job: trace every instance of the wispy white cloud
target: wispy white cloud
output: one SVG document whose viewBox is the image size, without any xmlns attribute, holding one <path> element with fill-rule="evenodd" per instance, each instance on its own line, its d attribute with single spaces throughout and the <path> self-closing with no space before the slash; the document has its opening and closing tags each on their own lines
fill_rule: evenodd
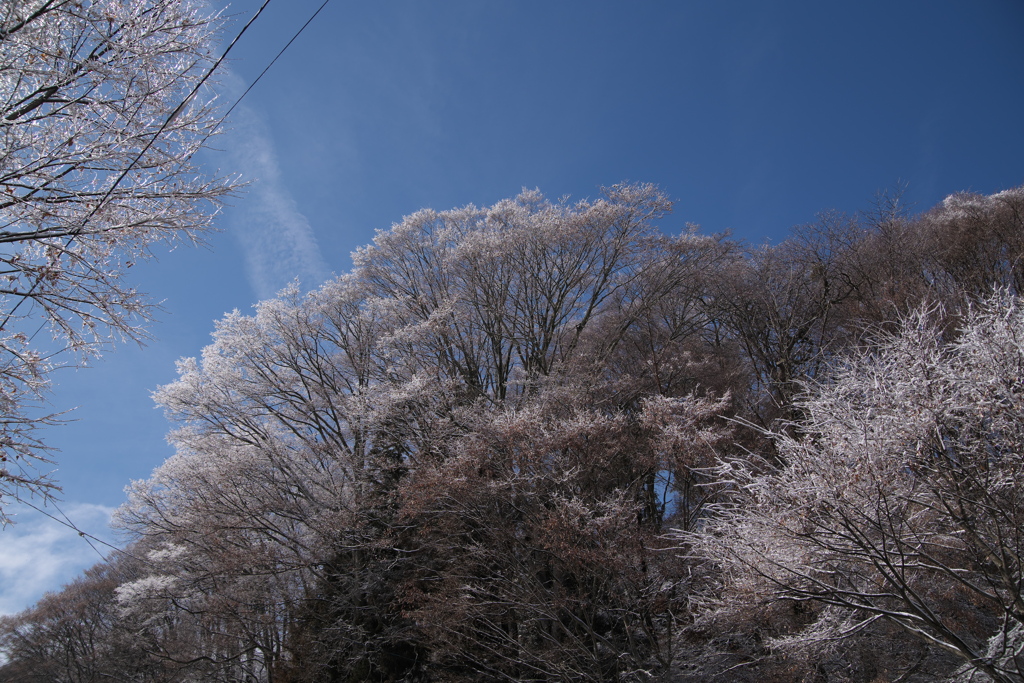
<svg viewBox="0 0 1024 683">
<path fill-rule="evenodd" d="M 43 594 L 71 581 L 85 569 L 102 560 L 100 554 L 110 549 L 93 540 L 94 548 L 74 530 L 29 508 L 15 505 L 6 510 L 17 522 L 0 531 L 0 614 L 12 614 L 29 607 L 41 598 Z M 113 508 L 87 503 L 61 503 L 61 509 L 78 528 L 87 533 L 110 542 L 113 538 L 109 523 Z M 47 507 L 46 511 L 58 518 L 63 518 L 53 507 Z"/>
<path fill-rule="evenodd" d="M 250 184 L 228 213 L 230 226 L 240 243 L 246 262 L 246 270 L 250 286 L 260 299 L 270 298 L 296 278 L 306 290 L 318 285 L 329 277 L 329 269 L 322 256 L 312 227 L 283 181 L 273 138 L 267 125 L 258 113 L 242 104 L 231 115 L 226 133 L 216 143 L 226 151 L 228 167 L 239 170 Z M 228 92 L 242 92 L 241 81 L 230 73 L 225 79 Z"/>
</svg>

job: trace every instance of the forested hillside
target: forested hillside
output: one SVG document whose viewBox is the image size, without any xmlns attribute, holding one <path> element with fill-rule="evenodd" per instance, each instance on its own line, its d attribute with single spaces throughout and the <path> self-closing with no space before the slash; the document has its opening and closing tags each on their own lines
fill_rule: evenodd
<svg viewBox="0 0 1024 683">
<path fill-rule="evenodd" d="M 827 212 L 777 245 L 748 245 L 692 227 L 679 233 L 667 197 L 651 185 L 619 185 L 593 201 L 551 201 L 532 191 L 490 207 L 418 212 L 397 223 L 355 254 L 353 271 L 304 296 L 297 289 L 221 320 L 201 358 L 180 361 L 177 380 L 154 393 L 174 425 L 176 454 L 144 481 L 132 482 L 115 522 L 131 539 L 124 550 L 19 615 L 0 619 L 0 681 L 899 681 L 1024 679 L 1024 598 L 1022 591 L 1024 423 L 1024 187 L 992 195 L 956 194 L 922 215 L 909 216 L 892 195 L 856 217 Z"/>
</svg>

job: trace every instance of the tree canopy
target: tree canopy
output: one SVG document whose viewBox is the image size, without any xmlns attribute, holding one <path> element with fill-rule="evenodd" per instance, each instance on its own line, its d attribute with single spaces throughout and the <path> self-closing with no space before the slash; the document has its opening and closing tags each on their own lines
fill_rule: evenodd
<svg viewBox="0 0 1024 683">
<path fill-rule="evenodd" d="M 750 246 L 691 227 L 675 235 L 660 229 L 672 205 L 654 185 L 622 184 L 589 201 L 550 201 L 534 190 L 491 206 L 417 212 L 397 223 L 356 254 L 354 270 L 304 296 L 295 287 L 245 313 L 223 317 L 201 358 L 180 361 L 178 379 L 154 393 L 172 421 L 176 454 L 145 480 L 132 483 L 116 521 L 133 539 L 124 552 L 28 612 L 0 621 L 1 680 L 20 680 L 37 659 L 84 646 L 98 668 L 122 661 L 125 680 L 410 681 L 870 680 L 984 676 L 999 681 L 1021 680 L 1020 434 L 1024 323 L 1019 304 L 1024 188 L 989 196 L 956 195 L 922 216 L 905 215 L 893 197 L 861 216 L 824 215 L 777 246 Z"/>
</svg>

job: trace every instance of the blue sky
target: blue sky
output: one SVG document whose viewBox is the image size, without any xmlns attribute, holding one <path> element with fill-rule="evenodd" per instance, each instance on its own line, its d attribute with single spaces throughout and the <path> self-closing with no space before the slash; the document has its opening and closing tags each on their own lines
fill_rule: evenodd
<svg viewBox="0 0 1024 683">
<path fill-rule="evenodd" d="M 157 250 L 159 260 L 134 267 L 138 285 L 164 306 L 147 347 L 121 346 L 86 369 L 58 372 L 51 403 L 75 421 L 50 431 L 66 512 L 81 525 L 102 535 L 107 514 L 123 500 L 123 486 L 147 475 L 171 453 L 163 438 L 169 426 L 148 396 L 156 386 L 174 380 L 174 360 L 199 354 L 217 318 L 235 308 L 245 310 L 298 276 L 307 288 L 350 268 L 350 252 L 415 209 L 489 204 L 534 186 L 549 196 L 594 197 L 602 186 L 626 180 L 656 183 L 678 202 L 662 229 L 677 233 L 689 221 L 754 242 L 783 239 L 791 226 L 812 221 L 819 210 L 865 210 L 877 192 L 906 182 L 908 199 L 923 211 L 955 191 L 992 192 L 1024 184 L 1024 4 L 1018 0 L 807 2 L 464 0 L 361 2 L 333 0 L 233 113 L 229 131 L 202 160 L 208 170 L 243 174 L 252 184 L 222 212 L 208 249 Z M 0 613 L 18 610 L 100 558 L 86 543 L 33 512 L 21 511 L 19 524 L 0 532 Z M 221 79 L 226 100 L 249 84 L 318 6 L 321 0 L 275 0 L 236 47 L 228 74 Z M 230 6 L 232 36 L 260 3 L 242 0 Z"/>
</svg>

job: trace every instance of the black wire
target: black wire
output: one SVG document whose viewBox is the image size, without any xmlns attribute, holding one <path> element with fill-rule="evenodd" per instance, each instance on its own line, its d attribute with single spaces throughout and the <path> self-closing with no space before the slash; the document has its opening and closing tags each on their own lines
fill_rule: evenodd
<svg viewBox="0 0 1024 683">
<path fill-rule="evenodd" d="M 57 505 L 55 501 L 51 501 L 52 505 L 60 514 L 66 522 L 66 526 L 70 527 L 78 533 L 79 537 L 83 538 L 102 560 L 106 561 L 106 557 L 96 548 L 91 539 L 94 538 L 98 541 L 109 546 L 112 545 L 100 539 L 91 535 L 77 527 L 70 519 L 66 513 Z M 50 519 L 56 519 L 52 515 Z M 55 520 L 59 522 L 61 520 Z"/>
<path fill-rule="evenodd" d="M 241 101 L 246 96 L 283 54 L 331 0 L 325 0 L 320 6 L 277 54 L 238 98 L 228 109 L 223 116 L 218 126 L 228 117 Z"/>
<path fill-rule="evenodd" d="M 107 557 L 96 548 L 93 541 L 109 548 L 113 551 L 123 554 L 143 562 L 148 560 L 133 555 L 127 551 L 81 529 L 65 514 L 51 497 L 44 504 L 51 505 L 59 512 L 63 519 L 58 518 L 45 510 L 22 498 L 16 496 L 15 501 L 19 504 L 26 506 L 45 516 L 63 526 L 73 530 L 81 537 L 85 539 L 101 559 L 106 561 Z"/>
</svg>

